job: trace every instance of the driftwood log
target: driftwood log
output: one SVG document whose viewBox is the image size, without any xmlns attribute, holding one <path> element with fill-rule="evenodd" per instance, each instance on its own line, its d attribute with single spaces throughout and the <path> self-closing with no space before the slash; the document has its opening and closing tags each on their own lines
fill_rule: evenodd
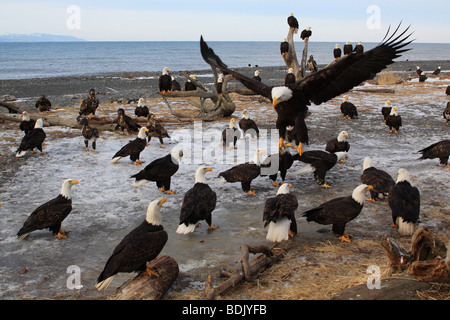
<svg viewBox="0 0 450 320">
<path fill-rule="evenodd" d="M 304 78 L 306 73 L 306 64 L 308 52 L 308 48 L 309 38 L 305 39 L 304 44 L 304 50 L 303 48 L 301 63 L 298 62 L 294 41 L 294 37 L 295 33 L 293 28 L 289 28 L 288 34 L 286 38 L 289 44 L 289 50 L 287 54 L 283 56 L 284 61 L 287 69 L 292 68 L 297 81 L 298 81 Z"/>
<path fill-rule="evenodd" d="M 159 277 L 150 277 L 145 273 L 140 273 L 134 278 L 126 282 L 121 287 L 117 288 L 119 292 L 113 297 L 113 300 L 158 300 L 162 299 L 178 277 L 179 273 L 179 267 L 176 261 L 172 258 L 168 256 L 161 256 L 148 263 L 148 266 L 157 270 Z"/>
<path fill-rule="evenodd" d="M 405 272 L 419 280 L 429 282 L 450 282 L 450 259 L 448 250 L 442 240 L 436 238 L 426 227 L 420 227 L 413 235 L 411 241 L 411 250 L 408 252 L 395 243 L 392 239 L 383 238 L 381 244 L 390 261 L 390 273 L 396 272 L 401 273 Z"/>
<path fill-rule="evenodd" d="M 213 300 L 218 296 L 242 282 L 251 280 L 255 276 L 262 271 L 280 260 L 285 250 L 281 250 L 276 253 L 271 249 L 264 245 L 254 246 L 242 245 L 241 247 L 242 255 L 239 261 L 241 267 L 233 273 L 222 271 L 221 273 L 221 277 L 227 277 L 228 279 L 214 287 L 211 275 L 209 275 L 205 284 L 204 295 L 204 300 Z M 255 258 L 254 262 L 251 264 L 249 260 L 249 253 L 255 254 L 262 253 L 262 254 Z"/>
<path fill-rule="evenodd" d="M 19 113 L 19 111 L 16 107 L 9 103 L 4 102 L 0 102 L 0 107 L 4 107 L 4 108 L 8 109 L 9 113 L 13 113 L 15 114 Z"/>
</svg>

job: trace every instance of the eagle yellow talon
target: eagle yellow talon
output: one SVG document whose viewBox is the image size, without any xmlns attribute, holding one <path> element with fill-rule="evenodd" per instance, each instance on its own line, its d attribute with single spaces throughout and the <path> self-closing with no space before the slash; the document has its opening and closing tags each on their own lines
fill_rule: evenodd
<svg viewBox="0 0 450 320">
<path fill-rule="evenodd" d="M 145 273 L 150 277 L 154 276 L 155 277 L 159 277 L 159 275 L 157 271 L 153 268 L 147 266 L 146 269 Z"/>
<path fill-rule="evenodd" d="M 365 201 L 368 201 L 375 202 L 375 200 L 371 198 L 366 198 Z"/>
<path fill-rule="evenodd" d="M 276 182 L 274 182 L 276 181 L 272 182 L 272 185 L 276 187 L 277 187 L 281 186 Z"/>
<path fill-rule="evenodd" d="M 325 183 L 320 186 L 323 188 L 332 188 L 332 186 L 326 183 Z"/>
<path fill-rule="evenodd" d="M 216 230 L 218 227 L 214 225 L 212 225 L 208 227 L 208 230 Z"/>
<path fill-rule="evenodd" d="M 249 195 L 256 196 L 256 193 L 250 190 L 249 192 L 248 190 L 248 193 Z"/>
<path fill-rule="evenodd" d="M 167 194 L 175 194 L 175 191 L 169 190 L 164 192 Z"/>
</svg>

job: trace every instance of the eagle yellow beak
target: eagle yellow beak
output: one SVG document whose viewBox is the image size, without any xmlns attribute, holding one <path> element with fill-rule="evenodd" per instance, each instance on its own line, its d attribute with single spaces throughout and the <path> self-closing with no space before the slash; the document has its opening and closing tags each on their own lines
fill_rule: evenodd
<svg viewBox="0 0 450 320">
<path fill-rule="evenodd" d="M 163 198 L 159 200 L 158 205 L 161 207 L 166 201 L 167 203 L 167 200 Z"/>
<path fill-rule="evenodd" d="M 213 170 L 211 169 L 213 168 L 209 167 L 207 169 L 206 167 L 206 172 L 209 172 Z"/>
<path fill-rule="evenodd" d="M 79 184 L 79 181 L 78 180 L 74 180 L 70 183 L 73 184 Z"/>
<path fill-rule="evenodd" d="M 282 101 L 279 99 L 273 99 L 272 104 L 275 109 L 276 105 L 277 105 Z"/>
<path fill-rule="evenodd" d="M 374 187 L 371 185 L 369 185 L 368 188 L 368 190 L 374 190 Z"/>
</svg>

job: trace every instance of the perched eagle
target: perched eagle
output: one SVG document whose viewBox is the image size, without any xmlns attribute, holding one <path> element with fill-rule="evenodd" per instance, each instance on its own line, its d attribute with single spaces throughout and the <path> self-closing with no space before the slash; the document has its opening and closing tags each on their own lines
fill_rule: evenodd
<svg viewBox="0 0 450 320">
<path fill-rule="evenodd" d="M 33 119 L 31 119 L 27 111 L 23 111 L 22 114 L 22 119 L 19 126 L 20 130 L 25 132 L 24 133 L 26 134 L 31 130 L 34 128 L 36 121 Z"/>
<path fill-rule="evenodd" d="M 384 122 L 386 122 L 388 116 L 390 115 L 392 108 L 390 105 L 391 103 L 390 101 L 386 101 L 384 106 L 382 107 L 381 112 L 384 118 Z"/>
<path fill-rule="evenodd" d="M 410 183 L 410 175 L 408 171 L 404 169 L 399 169 L 395 186 L 391 188 L 388 197 L 388 202 L 392 212 L 393 223 L 392 227 L 398 228 L 399 233 L 402 235 L 412 235 L 414 231 L 415 225 L 419 218 L 420 208 L 420 192 L 417 187 L 412 186 Z"/>
<path fill-rule="evenodd" d="M 294 69 L 293 68 L 289 68 L 284 80 L 284 82 L 285 86 L 290 85 L 296 84 L 295 83 L 296 81 L 296 77 L 294 73 Z"/>
<path fill-rule="evenodd" d="M 239 122 L 239 127 L 242 131 L 243 132 L 243 136 L 244 138 L 246 134 L 250 134 L 252 138 L 259 138 L 259 129 L 255 121 L 251 119 L 249 113 L 247 109 L 244 109 L 242 113 L 242 117 Z"/>
<path fill-rule="evenodd" d="M 344 160 L 348 158 L 347 152 L 341 152 L 331 153 L 326 151 L 318 150 L 308 150 L 310 151 L 305 151 L 302 155 L 298 154 L 294 155 L 294 160 L 298 160 L 307 164 L 307 165 L 296 173 L 297 175 L 301 175 L 313 173 L 315 181 L 323 188 L 331 188 L 331 186 L 327 183 L 325 179 L 327 172 L 333 168 L 338 161 Z"/>
<path fill-rule="evenodd" d="M 124 134 L 126 128 L 127 132 L 127 136 L 128 134 L 129 136 L 130 132 L 138 132 L 140 127 L 141 127 L 137 122 L 129 116 L 125 114 L 125 112 L 123 108 L 119 108 L 117 112 L 118 112 L 118 116 L 116 120 L 117 124 L 115 128 L 115 130 L 121 129 L 122 132 L 119 134 Z"/>
<path fill-rule="evenodd" d="M 360 177 L 362 183 L 373 186 L 373 190 L 370 190 L 371 198 L 365 200 L 371 201 L 375 201 L 379 199 L 378 197 L 381 192 L 383 197 L 389 193 L 390 188 L 394 186 L 395 182 L 393 178 L 386 172 L 380 169 L 376 168 L 372 166 L 372 161 L 370 157 L 365 157 L 363 164 L 363 171 Z"/>
<path fill-rule="evenodd" d="M 172 86 L 172 79 L 170 75 L 169 74 L 170 69 L 166 67 L 164 69 L 163 67 L 162 73 L 159 78 L 159 92 L 162 94 L 167 94 L 171 92 Z"/>
<path fill-rule="evenodd" d="M 285 183 L 280 186 L 275 197 L 267 198 L 265 205 L 263 214 L 264 228 L 268 227 L 266 239 L 273 242 L 281 242 L 289 239 L 289 234 L 292 238 L 297 232 L 297 224 L 295 216 L 295 212 L 298 207 L 298 201 L 295 195 L 289 192 L 289 189 L 294 185 Z"/>
<path fill-rule="evenodd" d="M 79 118 L 82 116 L 78 116 L 80 117 L 77 117 L 77 122 L 81 125 L 83 126 L 82 131 L 82 135 L 84 138 L 85 147 L 84 151 L 89 151 L 89 141 L 91 141 L 92 147 L 92 152 L 96 152 L 96 141 L 99 137 L 99 132 L 97 128 L 89 126 L 89 120 L 85 117 Z"/>
<path fill-rule="evenodd" d="M 98 278 L 95 286 L 99 291 L 107 288 L 110 284 L 116 274 L 121 273 L 144 272 L 151 276 L 159 276 L 157 271 L 147 266 L 147 263 L 155 259 L 163 249 L 168 239 L 168 235 L 161 224 L 162 218 L 160 210 L 162 206 L 166 201 L 165 199 L 153 200 L 149 205 L 147 210 L 146 219 L 139 225 L 126 235 L 118 245 L 114 249 L 112 254 L 107 261 L 105 266 Z"/>
<path fill-rule="evenodd" d="M 208 225 L 208 230 L 213 230 L 218 228 L 214 225 L 212 225 L 212 219 L 211 215 L 216 206 L 217 196 L 207 183 L 205 177 L 205 173 L 212 171 L 212 168 L 203 166 L 198 168 L 195 174 L 195 182 L 193 187 L 185 193 L 181 207 L 180 220 L 176 233 L 181 234 L 185 234 L 192 233 L 200 221 L 205 220 Z"/>
<path fill-rule="evenodd" d="M 271 154 L 262 161 L 261 166 L 261 176 L 268 176 L 273 181 L 272 185 L 277 187 L 281 186 L 276 182 L 279 172 L 282 180 L 281 184 L 284 184 L 285 182 L 287 171 L 290 169 L 294 162 L 294 158 L 287 148 L 292 147 L 291 143 L 284 141 L 284 145 L 279 147 L 279 152 L 275 154 Z M 271 162 L 273 158 L 275 161 Z"/>
<path fill-rule="evenodd" d="M 422 72 L 419 76 L 419 82 L 425 82 L 428 78 L 425 73 L 426 72 Z"/>
<path fill-rule="evenodd" d="M 146 145 L 146 140 L 148 129 L 145 127 L 140 127 L 138 135 L 136 139 L 130 141 L 119 150 L 112 158 L 111 163 L 113 164 L 120 160 L 121 158 L 129 156 L 134 165 L 140 165 L 143 163 L 140 159 L 140 153 L 145 149 Z"/>
<path fill-rule="evenodd" d="M 47 229 L 48 228 L 58 239 L 67 238 L 68 231 L 61 229 L 61 225 L 63 221 L 72 210 L 71 186 L 80 183 L 76 180 L 72 179 L 68 179 L 63 182 L 60 193 L 57 197 L 41 205 L 34 210 L 27 219 L 17 234 L 18 239 L 22 240 L 30 233 L 37 230 Z"/>
<path fill-rule="evenodd" d="M 284 39 L 280 44 L 280 52 L 282 56 L 284 56 L 288 54 L 289 50 L 289 43 L 285 37 Z"/>
<path fill-rule="evenodd" d="M 346 224 L 356 218 L 360 214 L 365 202 L 365 193 L 374 187 L 365 184 L 361 184 L 354 189 L 351 196 L 339 197 L 325 202 L 317 207 L 304 212 L 303 216 L 307 219 L 308 222 L 313 221 L 320 224 L 327 225 L 332 225 L 332 230 L 334 234 L 338 235 L 342 242 L 351 242 L 351 235 L 347 234 L 345 231 Z"/>
<path fill-rule="evenodd" d="M 448 102 L 447 103 L 446 107 L 443 112 L 443 116 L 446 121 L 446 125 L 448 125 L 450 120 L 450 101 Z"/>
<path fill-rule="evenodd" d="M 348 55 L 352 53 L 353 51 L 353 46 L 350 41 L 348 41 L 344 44 L 343 49 L 343 51 L 344 55 Z"/>
<path fill-rule="evenodd" d="M 29 149 L 33 153 L 35 153 L 34 148 L 37 148 L 41 152 L 41 156 L 47 154 L 43 150 L 43 142 L 45 141 L 46 135 L 43 129 L 43 122 L 42 117 L 36 120 L 34 128 L 26 133 L 22 139 L 18 149 L 15 156 L 18 157 L 23 157 Z"/>
<path fill-rule="evenodd" d="M 296 34 L 298 33 L 299 25 L 297 18 L 294 15 L 294 13 L 290 13 L 290 14 L 287 19 L 287 22 L 290 28 L 294 29 L 294 33 Z"/>
<path fill-rule="evenodd" d="M 355 47 L 354 50 L 355 53 L 363 53 L 364 51 L 364 46 L 363 46 L 361 41 L 359 41 Z"/>
<path fill-rule="evenodd" d="M 262 73 L 258 70 L 257 69 L 254 73 L 254 76 L 251 78 L 254 80 L 259 81 L 261 82 L 262 80 L 260 76 L 260 73 Z"/>
<path fill-rule="evenodd" d="M 219 173 L 218 177 L 223 177 L 218 183 L 227 183 L 225 182 L 233 183 L 237 182 L 241 183 L 242 190 L 250 195 L 257 195 L 252 190 L 251 186 L 251 182 L 255 179 L 260 176 L 261 172 L 261 163 L 260 156 L 266 152 L 261 149 L 257 149 L 255 153 L 253 162 L 248 162 L 241 164 L 235 166 L 225 171 Z"/>
<path fill-rule="evenodd" d="M 307 38 L 309 41 L 309 36 L 310 38 L 312 34 L 311 27 L 309 26 L 301 32 L 300 37 L 302 40 L 306 40 Z"/>
<path fill-rule="evenodd" d="M 336 44 L 334 49 L 333 50 L 333 55 L 335 59 L 339 59 L 342 55 L 342 51 L 339 44 Z"/>
<path fill-rule="evenodd" d="M 307 64 L 308 68 L 311 73 L 314 72 L 318 71 L 318 66 L 315 60 L 314 59 L 313 55 L 310 55 L 309 60 L 308 58 Z"/>
<path fill-rule="evenodd" d="M 368 79 L 394 62 L 393 59 L 399 57 L 401 53 L 409 49 L 402 49 L 411 42 L 405 42 L 410 35 L 404 36 L 409 27 L 399 35 L 395 34 L 400 25 L 395 32 L 389 36 L 389 30 L 385 37 L 387 39 L 374 48 L 361 54 L 352 53 L 338 60 L 317 72 L 311 73 L 301 80 L 297 81 L 295 85 L 285 86 L 269 86 L 249 78 L 227 67 L 201 37 L 200 44 L 202 57 L 210 65 L 218 68 L 225 74 L 230 74 L 248 88 L 254 92 L 270 99 L 278 115 L 275 127 L 279 130 L 279 137 L 285 137 L 287 125 L 295 126 L 297 134 L 296 141 L 297 149 L 299 153 L 303 152 L 302 143 L 309 144 L 308 131 L 305 121 L 305 117 L 308 107 L 311 103 L 318 105 L 344 93 Z"/>
<path fill-rule="evenodd" d="M 90 120 L 91 115 L 91 113 L 93 117 L 95 117 L 95 113 L 99 105 L 99 101 L 95 94 L 95 89 L 90 89 L 89 93 L 87 98 L 83 100 L 80 106 L 79 115 L 83 116 L 87 116 Z"/>
<path fill-rule="evenodd" d="M 135 109 L 135 115 L 138 117 L 147 117 L 149 114 L 149 109 L 145 104 L 145 100 L 142 98 L 141 97 L 138 101 L 138 103 Z"/>
<path fill-rule="evenodd" d="M 174 91 L 182 91 L 181 84 L 176 80 L 174 76 L 172 76 L 171 79 L 172 79 L 171 90 Z"/>
<path fill-rule="evenodd" d="M 438 158 L 440 162 L 440 164 L 446 167 L 446 168 L 450 168 L 449 158 L 450 154 L 450 140 L 442 140 L 431 145 L 419 151 L 418 152 L 422 154 L 421 158 L 419 159 L 431 159 Z"/>
<path fill-rule="evenodd" d="M 223 130 L 221 136 L 221 145 L 225 147 L 226 146 L 228 150 L 229 150 L 233 149 L 228 144 L 233 143 L 233 148 L 237 149 L 236 145 L 237 141 L 240 136 L 240 131 L 237 129 L 234 118 L 232 118 L 229 123 L 229 127 L 228 128 Z"/>
<path fill-rule="evenodd" d="M 340 106 L 341 114 L 342 112 L 343 116 L 342 119 L 346 119 L 350 120 L 354 118 L 358 117 L 358 114 L 356 106 L 352 103 L 348 101 L 348 96 L 344 96 L 343 101 Z"/>
<path fill-rule="evenodd" d="M 402 125 L 402 119 L 400 115 L 398 113 L 398 107 L 394 106 L 394 108 L 393 106 L 389 115 L 386 119 L 386 124 L 389 128 L 390 129 L 389 133 L 398 133 L 400 128 Z M 393 130 L 394 128 L 394 132 Z"/>
<path fill-rule="evenodd" d="M 41 95 L 39 99 L 36 101 L 35 106 L 38 110 L 42 112 L 45 111 L 49 111 L 51 107 L 51 103 L 48 98 L 47 99 L 45 95 Z"/>
<path fill-rule="evenodd" d="M 326 145 L 325 150 L 331 153 L 342 152 L 348 152 L 350 148 L 350 145 L 346 138 L 350 135 L 345 131 L 341 131 L 337 137 L 327 141 Z"/>
<path fill-rule="evenodd" d="M 423 71 L 420 67 L 421 66 L 416 66 L 416 71 L 417 75 L 421 76 L 419 75 L 421 75 Z"/>
<path fill-rule="evenodd" d="M 148 142 L 150 142 L 152 137 L 158 138 L 160 143 L 160 148 L 165 148 L 163 140 L 163 138 L 170 138 L 170 137 L 167 131 L 161 123 L 156 119 L 155 115 L 151 113 L 151 114 L 148 115 L 147 120 L 147 128 L 149 129 L 148 136 Z"/>
<path fill-rule="evenodd" d="M 197 90 L 197 87 L 191 79 L 196 79 L 196 75 L 190 75 L 186 82 L 185 83 L 185 91 L 193 91 Z"/>
<path fill-rule="evenodd" d="M 438 66 L 438 68 L 434 70 L 432 74 L 435 75 L 439 75 L 441 71 L 441 66 Z"/>
<path fill-rule="evenodd" d="M 175 147 L 165 156 L 157 159 L 148 164 L 144 169 L 140 171 L 136 174 L 131 176 L 130 178 L 135 178 L 135 182 L 130 186 L 135 187 L 140 187 L 145 184 L 151 181 L 156 182 L 156 185 L 159 190 L 168 194 L 174 194 L 175 192 L 170 189 L 171 185 L 171 178 L 178 170 L 183 157 L 183 153 L 181 149 Z"/>
<path fill-rule="evenodd" d="M 222 94 L 222 92 L 224 77 L 222 73 L 221 75 L 219 75 L 216 86 L 216 90 L 218 94 Z"/>
</svg>

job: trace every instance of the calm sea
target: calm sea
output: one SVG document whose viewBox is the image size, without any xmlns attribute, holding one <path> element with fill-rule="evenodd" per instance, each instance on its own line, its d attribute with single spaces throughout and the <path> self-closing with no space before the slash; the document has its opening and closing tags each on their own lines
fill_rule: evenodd
<svg viewBox="0 0 450 320">
<path fill-rule="evenodd" d="M 90 75 L 121 72 L 157 72 L 168 66 L 173 71 L 205 70 L 210 68 L 200 56 L 199 41 L 195 42 L 61 42 L 39 43 L 0 43 L 0 79 L 19 79 Z M 280 66 L 284 64 L 279 51 L 279 42 L 213 42 L 207 42 L 229 67 L 244 67 L 248 64 L 262 66 Z M 413 43 L 410 50 L 397 60 L 401 61 L 408 60 L 412 61 L 423 60 L 449 60 L 450 44 L 435 44 Z M 332 53 L 335 43 L 331 42 L 310 42 L 308 54 L 313 55 L 318 64 L 328 64 L 332 59 Z M 297 56 L 301 56 L 303 48 L 303 42 L 296 43 Z M 366 50 L 374 47 L 379 43 L 363 43 Z"/>
</svg>

